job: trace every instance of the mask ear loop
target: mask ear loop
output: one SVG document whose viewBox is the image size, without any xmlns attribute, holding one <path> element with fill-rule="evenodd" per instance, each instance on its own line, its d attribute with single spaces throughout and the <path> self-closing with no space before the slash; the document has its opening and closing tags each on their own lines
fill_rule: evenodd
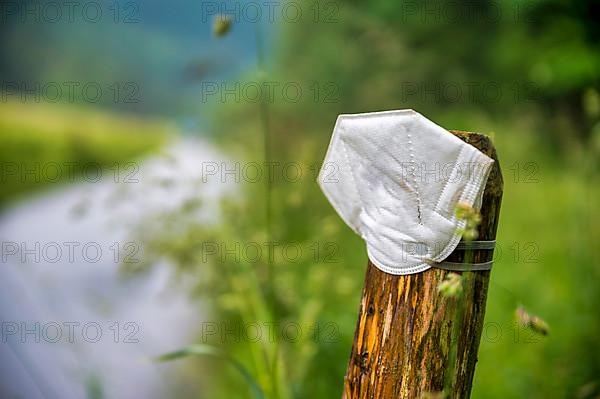
<svg viewBox="0 0 600 399">
<path fill-rule="evenodd" d="M 446 262 L 438 262 L 440 263 L 432 262 L 430 264 L 431 266 L 437 268 L 450 271 L 487 271 L 491 270 L 493 265 L 493 261 L 484 262 L 480 263 L 468 263 Z"/>
<path fill-rule="evenodd" d="M 458 250 L 491 250 L 495 249 L 496 240 L 492 240 L 488 241 L 460 241 L 456 248 Z"/>
<path fill-rule="evenodd" d="M 482 271 L 491 270 L 493 265 L 494 260 L 478 263 L 464 263 L 441 261 L 443 262 L 434 262 L 429 259 L 424 259 L 424 262 L 433 267 L 450 271 Z M 456 248 L 456 250 L 494 250 L 496 243 L 495 239 L 490 241 L 461 241 Z"/>
</svg>

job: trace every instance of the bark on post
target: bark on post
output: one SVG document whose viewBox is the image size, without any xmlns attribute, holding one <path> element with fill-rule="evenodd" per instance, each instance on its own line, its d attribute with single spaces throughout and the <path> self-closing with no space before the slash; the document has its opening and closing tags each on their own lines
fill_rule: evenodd
<svg viewBox="0 0 600 399">
<path fill-rule="evenodd" d="M 455 378 L 447 397 L 460 399 L 469 398 L 477 359 L 477 355 L 483 324 L 490 271 L 473 272 L 461 298 L 444 298 L 437 291 L 437 287 L 448 271 L 433 268 L 421 273 L 403 276 L 387 274 L 379 270 L 369 260 L 351 356 L 344 381 L 343 399 L 398 398 L 417 399 L 428 393 L 439 392 L 443 390 L 447 372 L 452 330 L 458 301 L 464 302 L 464 316 L 457 326 L 460 330 L 455 366 Z M 452 131 L 455 135 L 478 149 L 495 160 L 485 189 L 481 211 L 482 221 L 479 227 L 479 240 L 495 240 L 503 188 L 503 181 L 494 146 L 487 136 L 475 133 Z M 492 259 L 492 250 L 476 250 L 473 256 L 473 262 L 484 262 Z M 448 261 L 461 262 L 464 254 L 457 251 L 449 256 Z"/>
</svg>

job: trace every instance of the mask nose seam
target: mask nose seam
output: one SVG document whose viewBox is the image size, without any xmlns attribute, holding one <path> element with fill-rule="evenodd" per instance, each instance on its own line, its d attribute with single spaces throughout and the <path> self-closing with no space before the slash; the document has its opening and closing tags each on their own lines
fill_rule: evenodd
<svg viewBox="0 0 600 399">
<path fill-rule="evenodd" d="M 409 172 L 414 186 L 414 190 L 416 198 L 417 208 L 417 216 L 419 224 L 423 226 L 421 208 L 422 210 L 422 202 L 419 190 L 419 187 L 417 183 L 417 179 L 415 171 L 415 160 L 414 149 L 412 141 L 412 137 L 411 132 L 407 131 L 408 144 L 409 156 L 410 162 L 412 166 Z"/>
</svg>

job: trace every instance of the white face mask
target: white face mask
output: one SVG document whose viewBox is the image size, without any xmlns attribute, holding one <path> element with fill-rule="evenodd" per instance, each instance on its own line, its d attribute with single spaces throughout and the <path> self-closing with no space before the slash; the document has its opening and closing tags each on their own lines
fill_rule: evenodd
<svg viewBox="0 0 600 399">
<path fill-rule="evenodd" d="M 483 192 L 493 160 L 475 148 L 413 110 L 390 111 L 338 116 L 328 151 L 318 178 L 321 188 L 342 219 L 365 240 L 369 258 L 376 267 L 388 273 L 399 275 L 417 273 L 430 268 L 433 263 L 441 262 L 458 246 L 465 221 L 455 217 L 455 206 L 460 203 L 480 209 Z"/>
</svg>

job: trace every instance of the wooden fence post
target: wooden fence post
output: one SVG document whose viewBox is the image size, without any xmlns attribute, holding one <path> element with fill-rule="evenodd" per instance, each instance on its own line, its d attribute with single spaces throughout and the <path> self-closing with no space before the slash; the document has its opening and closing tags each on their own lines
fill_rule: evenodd
<svg viewBox="0 0 600 399">
<path fill-rule="evenodd" d="M 421 273 L 402 276 L 391 275 L 380 271 L 369 260 L 351 356 L 344 381 L 343 399 L 389 398 L 418 399 L 431 393 L 443 391 L 446 379 L 450 352 L 452 329 L 458 327 L 460 332 L 456 352 L 452 386 L 446 397 L 461 399 L 469 398 L 477 359 L 477 354 L 483 324 L 490 271 L 472 271 L 472 278 L 467 279 L 463 296 L 459 298 L 445 298 L 437 292 L 437 287 L 448 271 L 433 268 Z M 503 181 L 494 146 L 487 136 L 475 133 L 453 131 L 451 132 L 495 160 L 484 192 L 481 213 L 482 219 L 479 229 L 479 240 L 495 240 L 503 189 Z M 493 250 L 475 250 L 473 256 L 473 262 L 484 262 L 492 259 Z M 455 327 L 457 301 L 464 302 L 464 316 Z M 460 263 L 464 254 L 456 251 L 447 260 Z"/>
</svg>

